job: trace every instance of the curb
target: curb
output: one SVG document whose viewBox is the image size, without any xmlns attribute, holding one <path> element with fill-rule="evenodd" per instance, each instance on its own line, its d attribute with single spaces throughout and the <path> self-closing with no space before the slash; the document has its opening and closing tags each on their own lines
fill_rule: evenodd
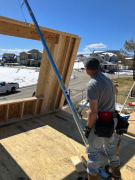
<svg viewBox="0 0 135 180">
<path fill-rule="evenodd" d="M 21 89 L 22 89 L 30 87 L 37 85 L 38 84 L 34 84 L 32 85 L 27 86 L 23 87 L 18 88 Z"/>
</svg>

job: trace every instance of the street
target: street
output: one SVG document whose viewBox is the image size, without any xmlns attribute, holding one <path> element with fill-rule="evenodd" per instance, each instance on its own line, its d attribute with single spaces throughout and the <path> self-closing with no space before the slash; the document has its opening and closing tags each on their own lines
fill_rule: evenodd
<svg viewBox="0 0 135 180">
<path fill-rule="evenodd" d="M 77 77 L 77 78 L 70 81 L 68 89 L 70 89 L 70 95 L 73 101 L 77 101 L 77 100 L 82 98 L 82 90 L 83 92 L 83 97 L 85 97 L 85 93 L 86 87 L 87 84 L 90 79 L 90 77 L 85 73 L 87 72 L 81 72 L 73 71 L 72 75 L 78 76 Z M 17 90 L 13 95 L 11 92 L 7 93 L 0 93 L 0 101 L 4 101 L 9 100 L 25 98 L 32 97 L 33 92 L 36 91 L 36 86 L 38 85 L 35 85 L 31 86 L 18 89 Z"/>
</svg>

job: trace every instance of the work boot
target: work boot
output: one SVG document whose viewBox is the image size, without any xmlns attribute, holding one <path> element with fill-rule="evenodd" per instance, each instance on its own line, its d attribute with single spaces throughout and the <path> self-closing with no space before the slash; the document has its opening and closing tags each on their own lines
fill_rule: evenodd
<svg viewBox="0 0 135 180">
<path fill-rule="evenodd" d="M 110 164 L 111 165 L 106 165 L 105 167 L 105 171 L 113 177 L 117 178 L 121 178 L 120 166 L 114 166 Z"/>
<path fill-rule="evenodd" d="M 88 174 L 88 180 L 98 180 L 99 174 L 96 175 Z"/>
</svg>

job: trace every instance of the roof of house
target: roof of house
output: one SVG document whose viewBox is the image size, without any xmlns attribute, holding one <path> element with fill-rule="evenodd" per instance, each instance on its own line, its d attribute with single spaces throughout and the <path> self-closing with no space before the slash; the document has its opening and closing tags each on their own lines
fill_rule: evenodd
<svg viewBox="0 0 135 180">
<path fill-rule="evenodd" d="M 109 52 L 115 54 L 117 54 L 121 51 L 117 50 L 101 50 L 103 51 L 99 50 L 94 50 L 93 53 L 98 53 Z"/>
</svg>

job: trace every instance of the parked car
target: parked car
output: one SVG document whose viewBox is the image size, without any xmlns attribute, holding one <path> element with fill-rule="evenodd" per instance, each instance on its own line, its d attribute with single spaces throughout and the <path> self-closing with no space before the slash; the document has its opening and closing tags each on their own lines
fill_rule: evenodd
<svg viewBox="0 0 135 180">
<path fill-rule="evenodd" d="M 14 82 L 9 83 L 3 82 L 5 81 L 1 82 L 0 80 L 0 92 L 7 92 L 11 91 L 13 94 L 16 90 L 17 89 L 19 88 L 19 84 L 17 83 L 12 83 Z"/>
</svg>

